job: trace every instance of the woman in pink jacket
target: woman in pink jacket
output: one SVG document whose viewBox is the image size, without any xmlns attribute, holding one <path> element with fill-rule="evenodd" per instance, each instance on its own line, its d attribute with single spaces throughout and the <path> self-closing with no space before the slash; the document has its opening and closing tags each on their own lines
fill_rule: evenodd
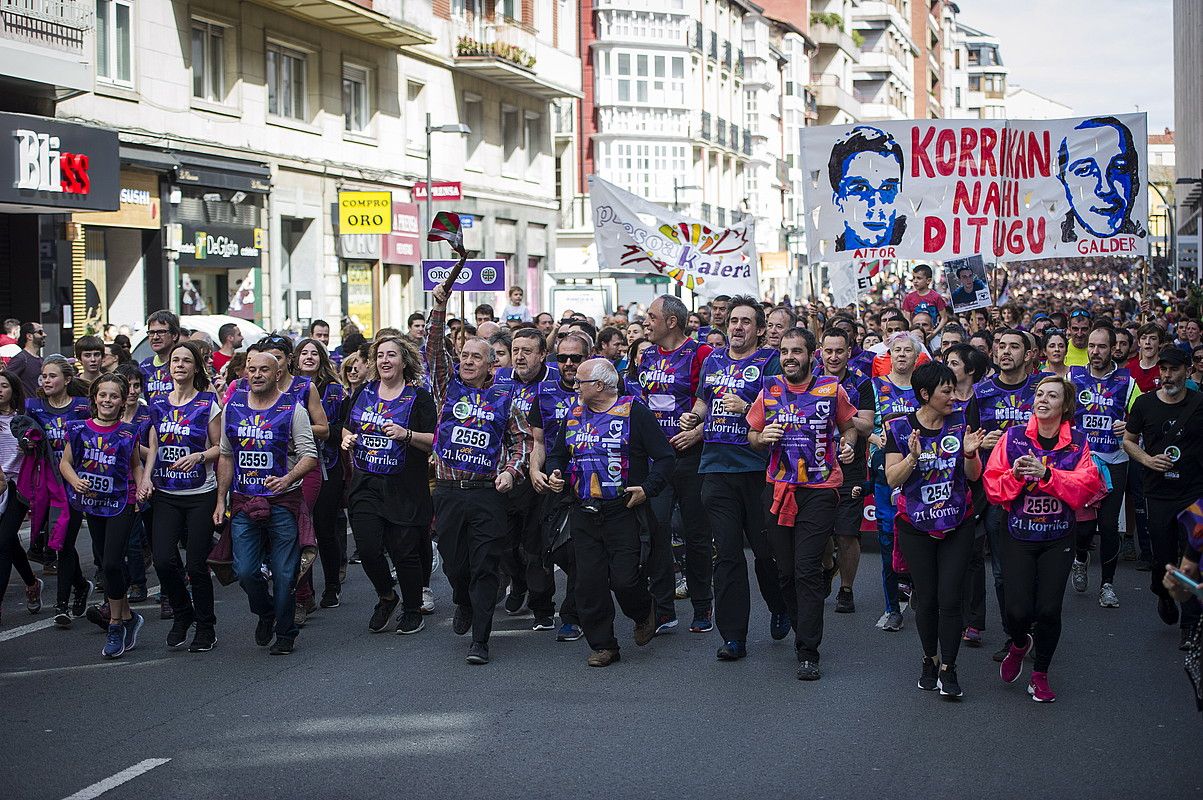
<svg viewBox="0 0 1203 800">
<path fill-rule="evenodd" d="M 1057 697 L 1049 686 L 1047 673 L 1060 636 L 1063 595 L 1072 564 L 1075 522 L 1083 509 L 1106 494 L 1106 485 L 1091 456 L 1084 434 L 1073 429 L 1075 393 L 1071 384 L 1055 375 L 1039 382 L 1034 397 L 1033 414 L 1025 428 L 1010 427 L 993 450 L 982 479 L 988 500 L 1007 509 L 1007 533 L 1000 541 L 1004 583 L 1005 615 L 1012 644 L 1000 667 L 1000 677 L 1009 684 L 1019 679 L 1025 655 L 1034 648 L 1032 672 L 1028 692 L 1036 702 L 1053 702 Z"/>
</svg>

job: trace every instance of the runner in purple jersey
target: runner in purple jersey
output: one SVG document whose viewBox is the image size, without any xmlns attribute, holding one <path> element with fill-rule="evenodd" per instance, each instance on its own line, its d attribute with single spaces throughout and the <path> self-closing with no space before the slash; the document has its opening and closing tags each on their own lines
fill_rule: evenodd
<svg viewBox="0 0 1203 800">
<path fill-rule="evenodd" d="M 962 596 L 974 539 L 972 506 L 968 482 L 980 478 L 981 464 L 978 453 L 984 436 L 980 430 L 969 430 L 963 415 L 954 410 L 955 374 L 945 364 L 930 362 L 917 368 L 910 379 L 919 407 L 913 413 L 888 421 L 885 466 L 888 484 L 899 491 L 895 521 L 897 542 L 912 577 L 912 604 L 924 657 L 918 688 L 929 691 L 939 690 L 941 696 L 958 700 L 962 695 L 955 666 L 962 635 Z"/>
<path fill-rule="evenodd" d="M 212 465 L 219 459 L 222 409 L 204 371 L 202 353 L 193 342 L 182 342 L 170 350 L 168 364 L 174 389 L 155 398 L 151 403 L 147 465 L 140 489 L 140 498 L 152 500 L 151 536 L 155 568 L 172 611 L 173 626 L 167 636 L 167 647 L 175 649 L 184 646 L 191 625 L 197 626 L 188 651 L 207 652 L 216 645 L 214 590 L 207 559 L 212 542 L 213 514 L 217 497 L 217 482 Z M 181 531 L 186 551 L 183 564 L 178 556 Z"/>
</svg>

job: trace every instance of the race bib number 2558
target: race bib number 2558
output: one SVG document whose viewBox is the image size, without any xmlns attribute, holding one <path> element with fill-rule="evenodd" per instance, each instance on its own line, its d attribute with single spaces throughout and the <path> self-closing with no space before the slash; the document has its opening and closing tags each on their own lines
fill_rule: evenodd
<svg viewBox="0 0 1203 800">
<path fill-rule="evenodd" d="M 490 440 L 490 435 L 487 431 L 468 428 L 460 426 L 455 426 L 452 432 L 452 444 L 457 445 L 466 446 L 479 449 L 485 449 L 489 446 Z"/>
</svg>

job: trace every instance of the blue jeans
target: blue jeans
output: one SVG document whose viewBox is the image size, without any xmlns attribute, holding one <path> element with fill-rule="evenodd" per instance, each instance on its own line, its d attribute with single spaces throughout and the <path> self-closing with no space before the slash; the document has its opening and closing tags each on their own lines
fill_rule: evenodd
<svg viewBox="0 0 1203 800">
<path fill-rule="evenodd" d="M 275 617 L 275 632 L 278 637 L 294 638 L 300 629 L 294 624 L 296 582 L 300 559 L 297 524 L 291 512 L 284 508 L 272 505 L 270 520 L 255 522 L 244 512 L 240 512 L 231 518 L 231 531 L 235 574 L 248 597 L 251 611 L 260 617 Z M 265 537 L 270 540 L 270 566 L 273 580 L 274 596 L 268 591 L 267 581 L 260 568 L 263 562 Z"/>
<path fill-rule="evenodd" d="M 892 557 L 894 540 L 896 508 L 891 501 L 892 490 L 886 481 L 884 471 L 875 471 L 874 476 L 874 496 L 875 500 L 879 542 L 882 564 L 882 581 L 887 613 L 896 613 L 900 611 L 898 577 L 892 566 Z"/>
</svg>

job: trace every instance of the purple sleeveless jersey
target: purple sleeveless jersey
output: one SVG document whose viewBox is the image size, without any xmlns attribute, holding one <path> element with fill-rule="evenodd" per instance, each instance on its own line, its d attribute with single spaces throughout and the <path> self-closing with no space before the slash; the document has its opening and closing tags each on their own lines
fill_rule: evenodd
<svg viewBox="0 0 1203 800">
<path fill-rule="evenodd" d="M 725 410 L 722 399 L 725 394 L 731 392 L 750 405 L 754 401 L 762 386 L 763 373 L 767 364 L 777 352 L 771 349 L 761 348 L 742 360 L 731 359 L 728 347 L 713 351 L 703 363 L 699 381 L 700 392 L 708 407 L 703 429 L 703 440 L 707 443 L 717 443 L 748 446 L 748 424 L 743 414 L 729 413 Z"/>
<path fill-rule="evenodd" d="M 407 451 L 406 445 L 384 434 L 385 424 L 390 423 L 407 428 L 417 395 L 416 388 L 406 385 L 400 394 L 392 400 L 382 400 L 379 395 L 379 381 L 373 381 L 366 384 L 359 393 L 349 415 L 347 430 L 357 437 L 352 452 L 353 466 L 360 471 L 378 475 L 399 473 L 405 468 Z"/>
<path fill-rule="evenodd" d="M 992 377 L 975 384 L 974 393 L 979 410 L 981 429 L 987 434 L 996 431 L 1004 431 L 1014 426 L 1024 427 L 1030 419 L 1036 386 L 1043 376 L 1030 376 L 1019 389 L 1010 390 L 1002 388 Z"/>
<path fill-rule="evenodd" d="M 876 413 L 884 421 L 911 413 L 918 408 L 918 402 L 912 387 L 898 387 L 883 377 L 874 377 L 872 381 L 876 394 Z"/>
<path fill-rule="evenodd" d="M 447 384 L 446 394 L 435 437 L 434 452 L 446 466 L 487 478 L 495 477 L 502 461 L 504 440 L 512 405 L 511 396 L 512 385 L 493 385 L 484 389 L 469 387 L 455 375 Z"/>
<path fill-rule="evenodd" d="M 78 494 L 68 486 L 67 493 L 72 506 L 82 512 L 105 517 L 117 516 L 133 501 L 132 461 L 138 442 L 138 430 L 132 423 L 121 422 L 110 431 L 97 432 L 84 420 L 73 420 L 67 424 L 67 439 L 70 443 L 74 461 L 73 465 L 79 477 L 87 480 L 92 488 L 90 494 Z"/>
<path fill-rule="evenodd" d="M 973 512 L 964 465 L 963 440 L 965 424 L 962 416 L 954 414 L 945 420 L 942 430 L 935 436 L 920 435 L 920 454 L 918 464 L 902 487 L 898 500 L 898 512 L 916 529 L 940 538 L 963 522 Z M 913 429 L 908 415 L 890 420 L 887 425 L 900 448 L 905 448 Z"/>
<path fill-rule="evenodd" d="M 626 486 L 629 468 L 628 452 L 631 433 L 630 413 L 633 396 L 619 397 L 608 411 L 595 413 L 579 402 L 573 405 L 564 423 L 565 441 L 570 453 L 569 479 L 577 497 L 583 500 L 613 500 L 621 497 Z"/>
<path fill-rule="evenodd" d="M 1008 516 L 1008 531 L 1015 539 L 1023 541 L 1048 541 L 1063 538 L 1073 532 L 1076 518 L 1074 510 L 1058 498 L 1041 490 L 1037 481 L 1028 481 L 1012 504 L 1012 508 Z M 1077 430 L 1072 431 L 1071 445 L 1059 450 L 1044 450 L 1038 444 L 1031 442 L 1021 428 L 1013 428 L 1006 433 L 1003 441 L 1010 464 L 1023 455 L 1032 455 L 1051 468 L 1073 470 L 1085 453 L 1086 434 Z"/>
<path fill-rule="evenodd" d="M 699 345 L 696 341 L 686 340 L 678 349 L 667 355 L 662 355 L 658 346 L 646 348 L 640 361 L 639 378 L 646 404 L 653 413 L 666 436 L 670 438 L 679 433 L 679 420 L 682 414 L 693 408 L 694 396 L 691 386 L 692 367 Z"/>
<path fill-rule="evenodd" d="M 160 395 L 152 401 L 149 411 L 149 427 L 156 429 L 158 440 L 155 468 L 152 474 L 152 482 L 155 487 L 168 492 L 197 489 L 203 486 L 207 477 L 207 468 L 203 461 L 187 472 L 170 470 L 171 465 L 183 457 L 206 450 L 208 445 L 208 427 L 213 403 L 217 400 L 212 392 L 201 392 L 189 402 L 181 406 L 175 406 L 170 403 L 167 395 Z"/>
<path fill-rule="evenodd" d="M 90 405 L 87 397 L 71 397 L 68 405 L 62 408 L 53 408 L 48 401 L 37 397 L 31 397 L 26 400 L 26 413 L 30 416 L 42 427 L 51 446 L 56 464 L 60 460 L 66 444 L 66 426 L 70 421 L 85 420 L 90 417 Z"/>
<path fill-rule="evenodd" d="M 223 423 L 226 436 L 231 446 L 234 465 L 233 491 L 246 495 L 269 496 L 273 494 L 263 486 L 267 477 L 284 477 L 288 472 L 288 447 L 296 401 L 290 394 L 282 394 L 272 407 L 262 410 L 252 409 L 249 404 L 249 393 L 238 389 L 231 397 L 226 407 Z"/>
<path fill-rule="evenodd" d="M 326 414 L 328 422 L 332 425 L 337 420 L 341 419 L 347 397 L 343 386 L 336 381 L 332 381 L 325 389 L 321 398 L 321 403 Z M 322 462 L 327 471 L 335 469 L 339 465 L 340 451 L 340 443 L 335 441 L 335 436 L 329 436 L 326 441 L 318 443 L 322 458 Z"/>
<path fill-rule="evenodd" d="M 1075 413 L 1075 427 L 1085 432 L 1092 452 L 1101 455 L 1112 455 L 1122 450 L 1122 438 L 1114 432 L 1112 427 L 1115 422 L 1126 419 L 1126 406 L 1131 378 L 1127 369 L 1117 369 L 1105 378 L 1097 379 L 1090 375 L 1088 368 L 1072 367 L 1068 376 L 1078 392 Z"/>
<path fill-rule="evenodd" d="M 554 383 L 545 383 L 540 386 L 536 400 L 539 406 L 543 426 L 545 447 L 549 452 L 556 441 L 563 423 L 577 399 L 577 394 L 575 390 L 565 389 L 558 380 Z"/>
<path fill-rule="evenodd" d="M 149 401 L 159 396 L 170 393 L 174 388 L 174 382 L 170 374 L 168 363 L 156 367 L 153 355 L 139 363 L 139 367 L 143 377 L 143 396 Z"/>
<path fill-rule="evenodd" d="M 837 430 L 836 415 L 839 385 L 838 379 L 826 375 L 815 378 L 805 393 L 792 392 L 782 376 L 774 376 L 764 379 L 763 400 L 766 424 L 781 424 L 786 429 L 782 440 L 771 449 L 766 476 L 773 482 L 802 486 L 822 484 L 829 479 L 836 466 Z"/>
</svg>

